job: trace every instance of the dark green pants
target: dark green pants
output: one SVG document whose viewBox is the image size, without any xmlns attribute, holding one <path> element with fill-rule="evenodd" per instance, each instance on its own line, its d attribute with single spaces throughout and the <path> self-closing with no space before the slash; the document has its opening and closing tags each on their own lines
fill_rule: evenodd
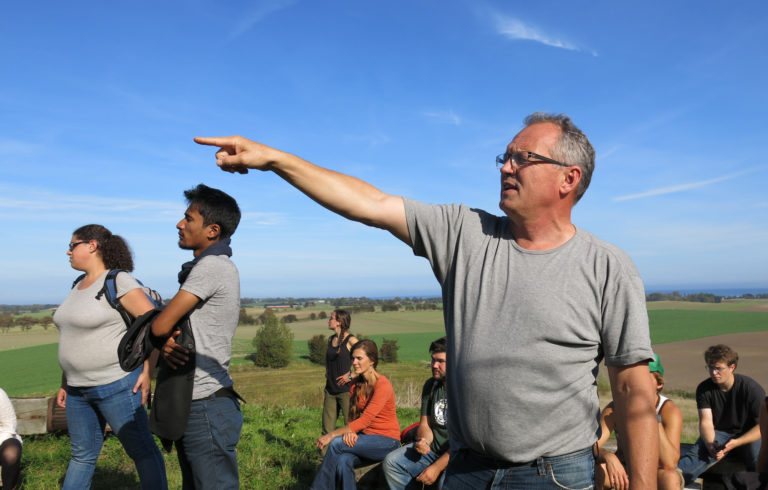
<svg viewBox="0 0 768 490">
<path fill-rule="evenodd" d="M 322 420 L 322 434 L 326 434 L 335 430 L 338 417 L 340 410 L 342 415 L 345 426 L 346 424 L 346 419 L 349 413 L 350 395 L 348 391 L 338 394 L 331 394 L 324 388 L 324 398 Z"/>
</svg>

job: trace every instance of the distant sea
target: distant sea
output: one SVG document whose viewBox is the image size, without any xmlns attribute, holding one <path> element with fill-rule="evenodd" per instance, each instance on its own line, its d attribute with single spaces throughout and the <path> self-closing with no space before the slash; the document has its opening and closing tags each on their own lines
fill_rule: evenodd
<svg viewBox="0 0 768 490">
<path fill-rule="evenodd" d="M 677 291 L 682 295 L 702 293 L 710 293 L 717 296 L 730 297 L 739 297 L 745 294 L 764 294 L 768 293 L 768 286 L 764 287 L 750 288 L 741 288 L 735 287 L 731 288 L 701 287 L 693 287 L 689 286 L 676 288 L 667 286 L 660 287 L 646 286 L 646 294 L 657 292 L 662 293 L 670 293 Z"/>
</svg>

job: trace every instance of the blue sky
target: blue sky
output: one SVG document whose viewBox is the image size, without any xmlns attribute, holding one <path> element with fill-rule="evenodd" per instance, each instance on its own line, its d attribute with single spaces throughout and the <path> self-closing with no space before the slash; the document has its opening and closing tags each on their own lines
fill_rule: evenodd
<svg viewBox="0 0 768 490">
<path fill-rule="evenodd" d="M 436 295 L 439 289 L 427 263 L 389 234 L 338 218 L 271 174 L 229 175 L 215 167 L 212 149 L 195 146 L 191 137 L 239 134 L 303 156 L 311 161 L 362 178 L 388 192 L 435 203 L 458 202 L 498 213 L 499 183 L 494 158 L 521 127 L 523 116 L 538 110 L 567 113 L 586 132 L 598 152 L 592 185 L 574 211 L 574 223 L 629 252 L 648 287 L 768 287 L 768 199 L 760 176 L 766 174 L 768 12 L 765 2 L 686 2 L 316 1 L 168 2 L 0 2 L 0 217 L 5 228 L 0 243 L 0 303 L 61 302 L 75 276 L 64 253 L 72 231 L 82 224 L 98 222 L 127 238 L 136 255 L 136 276 L 168 297 L 175 292 L 177 267 L 192 254 L 178 249 L 175 225 L 185 209 L 182 191 L 203 181 L 236 197 L 245 215 L 233 241 L 244 296 L 353 296 Z"/>
</svg>

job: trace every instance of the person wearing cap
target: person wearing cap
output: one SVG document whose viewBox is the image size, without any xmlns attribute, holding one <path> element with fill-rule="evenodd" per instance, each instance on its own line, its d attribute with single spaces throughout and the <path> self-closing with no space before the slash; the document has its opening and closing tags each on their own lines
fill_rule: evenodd
<svg viewBox="0 0 768 490">
<path fill-rule="evenodd" d="M 683 482 L 682 476 L 676 469 L 680 455 L 680 442 L 682 427 L 682 412 L 673 401 L 661 394 L 664 384 L 664 369 L 657 354 L 654 354 L 655 360 L 649 364 L 649 371 L 657 390 L 656 399 L 656 411 L 658 423 L 659 445 L 659 464 L 657 474 L 657 484 L 659 489 L 681 489 Z M 596 488 L 613 488 L 617 490 L 629 489 L 629 478 L 625 460 L 622 454 L 621 447 L 620 434 L 616 431 L 617 449 L 616 454 L 607 450 L 603 447 L 616 427 L 614 405 L 612 400 L 602 412 L 600 422 L 602 431 L 598 444 L 598 456 L 596 460 L 595 476 Z"/>
</svg>

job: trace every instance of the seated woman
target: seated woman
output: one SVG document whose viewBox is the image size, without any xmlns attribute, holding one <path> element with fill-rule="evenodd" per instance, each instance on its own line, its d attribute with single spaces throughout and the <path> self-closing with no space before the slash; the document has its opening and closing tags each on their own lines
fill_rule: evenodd
<svg viewBox="0 0 768 490">
<path fill-rule="evenodd" d="M 671 400 L 660 394 L 664 384 L 663 374 L 664 370 L 657 355 L 655 355 L 655 361 L 649 364 L 649 371 L 657 390 L 656 401 L 656 410 L 658 421 L 659 443 L 659 462 L 657 476 L 658 489 L 681 489 L 683 485 L 682 475 L 678 473 L 676 468 L 680 455 L 680 440 L 682 429 L 682 412 Z M 616 438 L 620 448 L 615 453 L 605 450 L 603 446 L 609 438 L 612 430 L 615 430 L 614 403 L 610 402 L 602 412 L 600 421 L 602 433 L 598 443 L 599 454 L 596 459 L 595 478 L 595 489 L 611 488 L 621 490 L 630 488 L 628 474 L 621 453 L 620 435 L 617 431 Z"/>
<path fill-rule="evenodd" d="M 362 340 L 353 346 L 351 352 L 352 362 L 356 375 L 351 389 L 350 414 L 348 424 L 318 438 L 315 445 L 321 450 L 328 444 L 328 449 L 311 487 L 312 489 L 323 490 L 336 488 L 337 482 L 344 489 L 356 489 L 354 466 L 360 464 L 362 460 L 373 461 L 381 461 L 391 451 L 400 446 L 399 436 L 400 428 L 396 415 L 394 391 L 390 382 L 387 378 L 376 371 L 378 360 L 378 349 L 374 341 Z"/>
<path fill-rule="evenodd" d="M 2 482 L 2 488 L 5 490 L 13 490 L 17 484 L 21 466 L 21 457 L 22 445 L 21 438 L 17 432 L 17 418 L 12 404 L 5 391 L 0 388 L 0 462 Z"/>
</svg>

